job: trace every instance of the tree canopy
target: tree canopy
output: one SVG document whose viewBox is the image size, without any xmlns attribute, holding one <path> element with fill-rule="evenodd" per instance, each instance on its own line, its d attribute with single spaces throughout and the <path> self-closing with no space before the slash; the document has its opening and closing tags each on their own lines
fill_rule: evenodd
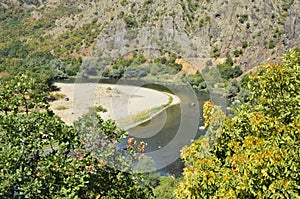
<svg viewBox="0 0 300 199">
<path fill-rule="evenodd" d="M 196 141 L 189 146 L 184 148 L 181 156 L 185 163 L 184 178 L 175 192 L 177 198 L 267 198 L 296 198 L 300 197 L 300 83 L 300 51 L 290 51 L 284 57 L 281 64 L 272 64 L 260 67 L 259 71 L 250 77 L 248 85 L 251 96 L 249 102 L 238 107 L 233 118 L 228 117 L 216 106 L 208 101 L 204 106 L 204 115 L 208 131 L 207 136 Z"/>
<path fill-rule="evenodd" d="M 142 175 L 131 172 L 128 168 L 135 157 L 134 152 L 135 143 L 129 143 L 126 149 L 118 149 L 116 143 L 127 133 L 117 127 L 113 121 L 104 121 L 94 112 L 89 113 L 78 120 L 75 125 L 67 126 L 49 108 L 47 100 L 47 93 L 42 90 L 43 86 L 33 79 L 26 76 L 17 76 L 8 81 L 1 81 L 0 87 L 0 198 L 131 198 L 153 198 L 152 190 L 147 186 L 141 183 Z M 117 156 L 119 160 L 114 163 L 124 163 L 123 170 L 108 163 Z M 129 161 L 121 161 L 128 156 Z"/>
</svg>

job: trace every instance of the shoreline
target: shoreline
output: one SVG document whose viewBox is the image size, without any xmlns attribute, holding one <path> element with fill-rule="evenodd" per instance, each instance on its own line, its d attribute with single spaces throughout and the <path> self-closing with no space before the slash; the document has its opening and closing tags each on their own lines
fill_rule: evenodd
<svg viewBox="0 0 300 199">
<path fill-rule="evenodd" d="M 70 125 L 82 115 L 87 112 L 90 107 L 101 106 L 107 110 L 107 112 L 98 112 L 102 119 L 106 120 L 109 119 L 115 120 L 119 127 L 128 130 L 148 121 L 170 107 L 181 103 L 179 97 L 165 92 L 153 89 L 133 86 L 108 84 L 86 83 L 82 84 L 66 83 L 54 83 L 61 91 L 52 92 L 51 94 L 61 96 L 61 99 L 50 102 L 50 106 L 54 113 L 62 119 L 66 124 Z M 139 121 L 133 121 L 133 117 L 149 112 L 152 113 L 146 118 Z M 158 110 L 153 113 L 150 112 L 154 110 Z"/>
<path fill-rule="evenodd" d="M 180 104 L 181 100 L 179 99 L 180 98 L 174 95 L 165 93 L 172 98 L 172 102 L 164 107 L 160 110 L 152 114 L 147 118 L 143 120 L 137 122 L 133 124 L 123 128 L 127 131 L 138 126 L 144 123 L 148 122 L 158 115 L 161 114 L 161 113 L 169 108 L 177 105 Z M 164 93 L 166 92 L 162 92 Z"/>
<path fill-rule="evenodd" d="M 179 104 L 179 103 L 177 104 L 171 104 L 167 106 L 161 110 L 155 113 L 148 118 L 139 122 L 136 123 L 124 128 L 125 131 L 129 131 L 129 130 L 141 125 L 142 124 L 143 124 L 150 121 L 155 117 L 160 114 L 164 111 L 168 109 L 169 108 L 170 108 Z"/>
</svg>

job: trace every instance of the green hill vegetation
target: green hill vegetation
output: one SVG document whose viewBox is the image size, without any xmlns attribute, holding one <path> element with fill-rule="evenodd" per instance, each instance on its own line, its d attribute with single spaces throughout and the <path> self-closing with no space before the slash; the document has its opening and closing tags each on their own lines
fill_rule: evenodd
<svg viewBox="0 0 300 199">
<path fill-rule="evenodd" d="M 40 88 L 41 84 L 31 78 L 24 76 L 20 76 L 7 81 L 1 81 L 0 91 L 1 95 L 0 131 L 0 157 L 1 161 L 0 166 L 1 173 L 0 178 L 0 198 L 7 198 L 121 198 L 152 198 L 153 194 L 147 183 L 142 183 L 144 178 L 141 174 L 129 172 L 132 162 L 137 161 L 134 151 L 143 150 L 142 145 L 132 141 L 128 143 L 126 150 L 117 149 L 116 144 L 122 137 L 126 136 L 126 132 L 118 128 L 112 120 L 104 121 L 94 112 L 90 112 L 83 116 L 71 126 L 65 125 L 49 108 L 47 100 L 47 92 Z"/>
<path fill-rule="evenodd" d="M 207 0 L 195 1 L 196 0 L 172 1 L 161 0 L 155 1 L 127 1 L 123 0 L 113 1 L 57 1 L 53 0 L 41 1 L 17 1 L 1 0 L 0 5 L 0 71 L 5 71 L 14 74 L 19 72 L 23 73 L 44 74 L 43 79 L 60 79 L 76 75 L 84 59 L 101 58 L 106 54 L 111 55 L 112 50 L 118 50 L 119 46 L 110 46 L 109 38 L 125 31 L 130 31 L 126 37 L 130 40 L 124 43 L 130 49 L 143 48 L 143 44 L 136 38 L 141 38 L 145 33 L 143 28 L 151 28 L 155 30 L 161 30 L 162 35 L 158 36 L 152 41 L 162 50 L 170 49 L 178 53 L 188 49 L 192 52 L 185 52 L 186 57 L 206 58 L 213 57 L 218 58 L 235 57 L 234 66 L 244 71 L 256 66 L 265 61 L 276 59 L 287 49 L 299 46 L 299 15 L 298 11 L 300 7 L 299 1 L 290 0 L 286 1 L 280 0 L 265 2 L 261 0 L 240 3 L 239 1 L 225 1 L 221 3 Z M 192 41 L 198 41 L 183 48 L 184 41 L 176 40 L 177 34 Z M 107 49 L 99 49 L 99 41 L 106 38 Z M 161 52 L 161 56 L 165 56 L 165 53 Z M 113 76 L 119 76 L 116 72 Z"/>
<path fill-rule="evenodd" d="M 299 20 L 300 0 L 251 1 L 175 0 L 152 0 L 136 1 L 126 0 L 106 1 L 12 0 L 1 0 L 0 5 L 0 170 L 0 198 L 95 198 L 158 199 L 239 198 L 300 198 L 300 61 L 299 38 L 300 24 Z M 144 155 L 146 143 L 134 140 L 112 120 L 104 121 L 93 109 L 68 126 L 49 109 L 49 101 L 64 97 L 50 95 L 54 81 L 71 78 L 95 78 L 100 77 L 111 79 L 158 80 L 163 82 L 185 80 L 196 90 L 219 93 L 234 101 L 227 115 L 212 102 L 205 102 L 203 109 L 207 134 L 182 149 L 181 157 L 185 165 L 182 175 L 161 177 L 152 171 L 154 162 Z M 190 73 L 177 61 L 178 57 L 189 61 L 194 58 L 205 65 L 195 65 L 196 73 Z M 148 40 L 154 43 L 153 49 L 147 49 L 141 38 L 148 33 L 159 33 Z M 123 45 L 116 45 L 114 35 L 123 35 Z M 121 139 L 128 138 L 125 148 L 116 147 Z M 95 111 L 108 111 L 99 105 Z M 136 165 L 136 171 L 131 171 L 132 165 Z M 147 54 L 150 50 L 154 57 Z"/>
<path fill-rule="evenodd" d="M 250 76 L 248 84 L 250 92 L 250 101 L 236 108 L 234 118 L 229 118 L 216 106 L 209 102 L 204 105 L 205 124 L 208 129 L 207 136 L 196 141 L 183 149 L 182 156 L 186 166 L 183 174 L 184 178 L 180 183 L 175 192 L 176 198 L 296 198 L 300 196 L 299 166 L 300 122 L 300 111 L 299 107 L 300 99 L 300 52 L 291 51 L 283 58 L 283 64 L 275 64 L 262 66 L 256 74 Z"/>
<path fill-rule="evenodd" d="M 257 73 L 249 76 L 248 86 L 250 97 L 249 101 L 237 107 L 232 118 L 227 117 L 217 106 L 208 101 L 204 106 L 205 125 L 208 129 L 207 135 L 184 148 L 181 156 L 185 163 L 183 176 L 176 179 L 172 177 L 164 177 L 160 179 L 154 172 L 141 174 L 129 171 L 131 166 L 134 162 L 143 162 L 139 168 L 144 171 L 151 167 L 151 161 L 142 156 L 138 159 L 136 152 L 144 152 L 145 142 L 138 143 L 133 139 L 129 137 L 127 147 L 121 150 L 115 146 L 122 137 L 126 136 L 126 132 L 118 128 L 112 120 L 104 121 L 94 112 L 90 112 L 83 116 L 71 126 L 65 125 L 49 108 L 47 91 L 42 83 L 23 75 L 1 81 L 0 94 L 0 136 L 0 157 L 1 161 L 0 166 L 1 173 L 0 194 L 1 198 L 13 198 L 17 193 L 18 198 L 148 198 L 220 198 L 224 197 L 237 198 L 298 198 L 300 191 L 299 161 L 300 129 L 299 89 L 300 79 L 300 51 L 290 51 L 283 59 L 283 63 L 267 65 L 260 67 Z"/>
</svg>

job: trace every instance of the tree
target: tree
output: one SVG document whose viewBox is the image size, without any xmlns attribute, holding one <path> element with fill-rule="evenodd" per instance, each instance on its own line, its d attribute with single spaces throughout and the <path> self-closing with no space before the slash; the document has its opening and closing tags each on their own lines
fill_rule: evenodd
<svg viewBox="0 0 300 199">
<path fill-rule="evenodd" d="M 221 75 L 221 77 L 227 80 L 238 77 L 239 76 L 242 74 L 242 71 L 239 66 L 235 66 L 233 67 L 234 64 L 232 59 L 231 57 L 227 57 L 225 63 L 221 64 L 218 64 L 217 66 Z"/>
<path fill-rule="evenodd" d="M 49 70 L 51 70 L 53 72 L 55 80 L 56 79 L 63 79 L 67 78 L 66 69 L 65 63 L 62 61 L 58 59 L 52 59 L 48 64 Z"/>
<path fill-rule="evenodd" d="M 44 93 L 47 88 L 42 84 L 37 84 L 36 80 L 23 75 L 16 78 L 12 78 L 12 79 L 8 81 L 2 80 L 0 86 L 0 111 L 3 111 L 7 116 L 9 112 L 13 112 L 15 114 L 22 112 L 26 112 L 27 116 L 30 111 L 36 111 L 43 108 L 47 108 L 48 104 L 47 103 L 46 95 Z"/>
<path fill-rule="evenodd" d="M 154 190 L 155 195 L 157 199 L 175 199 L 174 191 L 176 188 L 179 180 L 172 176 L 162 176 L 160 180 L 159 186 L 157 186 Z"/>
<path fill-rule="evenodd" d="M 231 80 L 229 85 L 228 88 L 228 97 L 235 97 L 240 91 L 240 86 L 237 80 L 236 79 L 232 79 L 234 80 Z"/>
<path fill-rule="evenodd" d="M 249 89 L 251 93 L 250 101 L 237 109 L 233 118 L 229 118 L 216 106 L 209 102 L 204 105 L 204 114 L 208 131 L 208 136 L 197 140 L 188 147 L 184 148 L 181 156 L 185 163 L 184 178 L 175 192 L 178 198 L 299 198 L 300 194 L 300 124 L 300 55 L 299 51 L 290 51 L 283 59 L 283 64 L 268 65 L 260 68 L 257 74 L 250 76 Z"/>
<path fill-rule="evenodd" d="M 198 88 L 201 83 L 205 81 L 204 80 L 201 74 L 197 71 L 197 73 L 193 75 L 187 75 L 187 79 L 188 81 L 194 88 Z"/>
<path fill-rule="evenodd" d="M 247 41 L 243 41 L 242 44 L 242 48 L 247 48 L 248 46 L 248 42 Z"/>
<path fill-rule="evenodd" d="M 18 76 L 0 84 L 0 102 L 1 106 L 0 113 L 0 198 L 152 198 L 153 194 L 150 188 L 139 183 L 141 176 L 108 164 L 110 158 L 120 157 L 119 162 L 132 153 L 133 146 L 128 146 L 128 150 L 122 150 L 117 148 L 116 144 L 126 133 L 117 127 L 113 121 L 104 121 L 94 113 L 83 116 L 75 125 L 68 126 L 62 122 L 60 118 L 56 117 L 50 109 L 46 98 L 47 94 L 41 89 L 41 85 L 33 79 L 25 76 Z M 127 169 L 130 165 L 123 161 Z M 98 127 L 98 132 L 94 127 Z"/>
<path fill-rule="evenodd" d="M 76 197 L 78 190 L 85 186 L 87 173 L 85 168 L 87 159 L 79 160 L 69 155 L 80 143 L 73 127 L 66 126 L 53 113 L 49 108 L 45 95 L 39 84 L 33 79 L 24 76 L 20 76 L 1 84 L 1 93 L 0 134 L 1 146 L 0 157 L 1 161 L 0 166 L 1 175 L 0 194 L 1 198 L 12 198 L 17 196 L 20 198 L 31 198 Z M 7 100 L 8 103 L 3 103 Z"/>
<path fill-rule="evenodd" d="M 131 170 L 132 165 L 137 161 L 135 152 L 139 151 L 143 150 L 142 143 L 138 145 L 133 138 L 128 139 L 128 144 L 125 149 L 120 149 L 117 145 L 121 138 L 127 137 L 127 133 L 123 130 L 117 127 L 115 122 L 111 120 L 104 121 L 95 111 L 92 110 L 75 122 L 76 129 L 79 135 L 84 144 L 84 148 L 90 153 L 93 158 L 93 165 L 90 167 L 92 172 L 89 175 L 89 181 L 82 193 L 83 193 L 82 198 L 113 198 L 144 199 L 153 198 L 152 190 L 148 183 L 141 183 L 145 181 L 143 173 L 136 173 Z M 134 149 L 139 148 L 139 150 Z"/>
<path fill-rule="evenodd" d="M 134 172 L 139 173 L 143 173 L 145 177 L 143 181 L 143 183 L 144 183 L 152 187 L 156 187 L 158 183 L 160 178 L 160 174 L 159 173 L 155 171 L 155 163 L 151 158 L 144 155 L 142 155 L 139 159 L 134 169 Z M 139 144 L 142 145 L 143 143 L 143 142 Z"/>
</svg>

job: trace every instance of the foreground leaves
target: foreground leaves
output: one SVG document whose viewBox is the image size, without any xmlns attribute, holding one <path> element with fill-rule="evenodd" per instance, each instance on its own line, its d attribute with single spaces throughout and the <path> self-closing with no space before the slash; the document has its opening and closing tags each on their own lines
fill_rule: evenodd
<svg viewBox="0 0 300 199">
<path fill-rule="evenodd" d="M 260 68 L 257 74 L 250 77 L 249 87 L 252 97 L 249 103 L 243 105 L 237 109 L 235 117 L 231 119 L 220 113 L 217 107 L 209 102 L 205 104 L 204 111 L 209 136 L 196 141 L 189 147 L 183 148 L 182 157 L 186 166 L 184 170 L 184 179 L 175 192 L 178 198 L 294 198 L 300 198 L 300 82 L 300 53 L 296 51 L 291 51 L 284 57 L 282 65 L 268 65 Z"/>
<path fill-rule="evenodd" d="M 19 76 L 7 81 L 0 83 L 0 193 L 0 198 L 111 198 L 153 198 L 152 189 L 140 183 L 142 176 L 129 171 L 132 162 L 135 158 L 134 154 L 117 148 L 116 144 L 122 137 L 126 136 L 126 132 L 118 128 L 113 121 L 103 121 L 95 112 L 85 115 L 73 126 L 67 126 L 50 110 L 43 87 L 34 80 L 25 76 Z M 114 163 L 123 165 L 123 170 L 108 164 L 112 158 L 118 159 Z"/>
</svg>

